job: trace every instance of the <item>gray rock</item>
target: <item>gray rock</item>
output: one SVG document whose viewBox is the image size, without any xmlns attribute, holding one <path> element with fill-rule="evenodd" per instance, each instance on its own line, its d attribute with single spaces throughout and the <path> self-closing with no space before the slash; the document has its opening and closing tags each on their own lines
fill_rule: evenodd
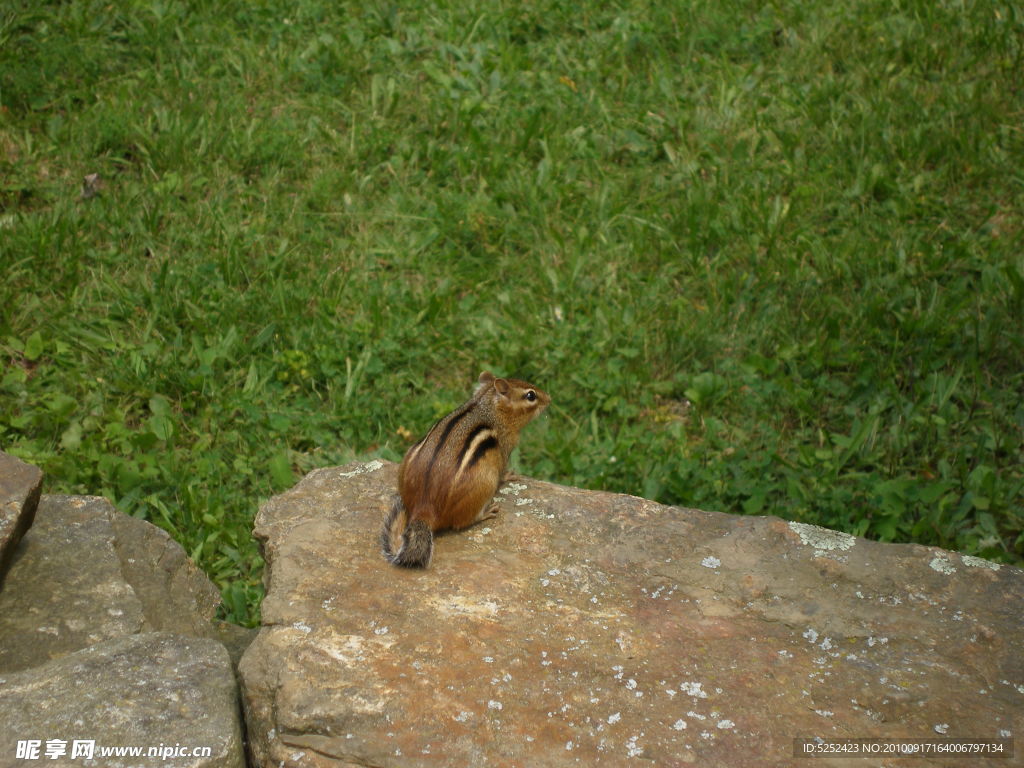
<svg viewBox="0 0 1024 768">
<path fill-rule="evenodd" d="M 164 630 L 187 635 L 213 637 L 217 634 L 210 624 L 221 601 L 219 590 L 200 569 L 193 564 L 180 545 L 164 531 L 149 522 L 122 514 L 109 507 L 108 511 L 114 535 L 112 542 L 119 561 L 123 578 L 132 588 L 142 607 L 145 630 Z"/>
<path fill-rule="evenodd" d="M 18 545 L 26 531 L 31 527 L 40 495 L 43 475 L 40 469 L 0 451 L 0 584 L 11 563 Z"/>
<path fill-rule="evenodd" d="M 942 550 L 913 545 L 888 545 L 770 517 L 745 517 L 662 506 L 642 499 L 518 479 L 499 490 L 501 512 L 495 521 L 438 538 L 430 570 L 412 571 L 390 567 L 378 553 L 377 532 L 395 484 L 396 466 L 377 463 L 314 471 L 293 489 L 263 505 L 254 528 L 267 560 L 263 627 L 240 664 L 252 759 L 257 766 L 621 765 L 634 758 L 665 766 L 793 765 L 796 737 L 1018 738 L 1024 703 L 1024 571 Z M 914 766 L 951 765 L 947 757 L 914 759 Z M 824 759 L 818 765 L 862 765 L 862 760 Z"/>
<path fill-rule="evenodd" d="M 219 602 L 219 592 L 188 559 L 183 550 L 162 531 L 147 522 L 121 515 L 103 498 L 43 495 L 38 507 L 35 523 L 25 537 L 0 592 L 0 672 L 25 669 L 100 642 L 132 634 L 162 629 L 186 635 L 216 636 L 210 621 Z"/>
<path fill-rule="evenodd" d="M 226 621 L 216 620 L 213 623 L 217 638 L 225 647 L 232 661 L 233 668 L 237 669 L 241 658 L 258 633 L 258 629 L 239 626 Z"/>
<path fill-rule="evenodd" d="M 108 768 L 155 766 L 162 768 L 240 768 L 245 765 L 234 675 L 225 648 L 214 640 L 162 633 L 143 633 L 99 643 L 33 669 L 15 673 L 0 673 L 0 766 L 102 766 Z M 38 759 L 18 759 L 18 742 L 38 741 Z M 114 747 L 142 748 L 139 756 L 105 756 L 102 750 Z M 72 755 L 78 741 L 93 742 L 92 760 Z M 46 757 L 48 745 L 61 753 L 54 760 Z M 172 756 L 147 755 L 150 747 Z"/>
</svg>

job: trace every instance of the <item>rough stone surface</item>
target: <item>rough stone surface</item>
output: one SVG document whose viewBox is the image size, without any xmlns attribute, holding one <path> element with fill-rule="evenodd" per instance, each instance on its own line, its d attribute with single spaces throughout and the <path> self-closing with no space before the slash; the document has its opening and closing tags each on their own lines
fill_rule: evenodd
<svg viewBox="0 0 1024 768">
<path fill-rule="evenodd" d="M 500 489 L 501 513 L 493 522 L 439 538 L 430 570 L 413 572 L 388 566 L 377 550 L 377 532 L 395 483 L 396 466 L 376 462 L 313 472 L 289 492 L 270 500 L 259 512 L 255 530 L 268 558 L 264 626 L 240 664 L 253 763 L 260 766 L 512 766 L 629 765 L 634 759 L 661 766 L 793 766 L 794 738 L 1019 738 L 1024 714 L 1024 572 L 918 545 L 887 545 L 769 517 L 743 517 L 662 506 L 642 499 L 518 479 Z M 813 759 L 809 765 L 866 766 L 875 760 Z M 974 760 L 970 765 L 1020 765 L 1019 756 L 1010 760 Z M 943 759 L 921 758 L 913 766 L 957 764 Z"/>
<path fill-rule="evenodd" d="M 215 586 L 190 562 L 181 548 L 165 533 L 149 523 L 120 514 L 103 498 L 44 495 L 39 503 L 34 524 L 23 539 L 0 592 L 0 672 L 26 669 L 102 641 L 142 632 L 166 630 L 186 635 L 216 636 L 210 621 L 220 600 Z"/>
<path fill-rule="evenodd" d="M 110 506 L 109 511 L 114 536 L 113 545 L 121 565 L 122 576 L 131 586 L 142 606 L 146 630 L 164 630 L 192 636 L 215 636 L 215 630 L 209 625 L 221 601 L 220 592 L 204 573 L 190 561 L 182 547 L 163 530 L 146 521 L 119 513 Z"/>
<path fill-rule="evenodd" d="M 0 583 L 2 583 L 18 545 L 26 531 L 31 527 L 40 495 L 43 476 L 41 470 L 0 451 Z"/>
<path fill-rule="evenodd" d="M 188 768 L 243 767 L 244 759 L 235 680 L 226 649 L 214 640 L 163 633 L 143 633 L 100 643 L 32 669 L 15 673 L 0 673 L 0 767 L 42 764 L 49 766 L 75 766 Z M 38 759 L 17 759 L 17 741 L 40 741 Z M 141 756 L 104 756 L 101 750 L 112 747 L 142 747 Z M 94 741 L 92 760 L 79 756 L 72 758 L 75 741 Z M 174 748 L 178 756 L 147 756 L 148 748 Z M 62 752 L 54 760 L 46 756 L 48 745 Z M 194 754 L 194 749 L 204 750 L 203 756 Z"/>
<path fill-rule="evenodd" d="M 226 621 L 215 620 L 213 624 L 217 638 L 225 647 L 232 661 L 233 668 L 237 669 L 241 658 L 258 633 L 258 629 L 239 626 Z"/>
</svg>

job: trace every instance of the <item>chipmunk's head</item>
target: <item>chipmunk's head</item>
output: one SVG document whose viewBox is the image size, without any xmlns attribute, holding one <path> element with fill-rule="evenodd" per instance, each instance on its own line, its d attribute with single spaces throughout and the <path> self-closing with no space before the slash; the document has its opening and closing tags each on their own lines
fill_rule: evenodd
<svg viewBox="0 0 1024 768">
<path fill-rule="evenodd" d="M 551 402 L 550 396 L 540 389 L 525 381 L 517 379 L 495 378 L 488 370 L 480 374 L 476 397 L 491 397 L 498 413 L 514 428 L 519 429 L 541 413 Z"/>
</svg>

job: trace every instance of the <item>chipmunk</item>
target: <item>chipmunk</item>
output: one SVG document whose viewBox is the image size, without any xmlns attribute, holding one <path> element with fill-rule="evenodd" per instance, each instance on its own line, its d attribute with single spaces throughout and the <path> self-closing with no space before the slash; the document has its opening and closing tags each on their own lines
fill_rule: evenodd
<svg viewBox="0 0 1024 768">
<path fill-rule="evenodd" d="M 499 378 L 486 371 L 479 376 L 479 384 L 470 400 L 437 422 L 423 438 L 408 450 L 399 469 L 398 494 L 384 523 L 380 538 L 384 555 L 392 564 L 408 567 L 426 567 L 431 560 L 434 532 L 446 529 L 461 529 L 497 515 L 497 507 L 491 501 L 503 477 L 510 455 L 518 443 L 520 430 L 552 402 L 547 394 L 525 381 Z"/>
</svg>

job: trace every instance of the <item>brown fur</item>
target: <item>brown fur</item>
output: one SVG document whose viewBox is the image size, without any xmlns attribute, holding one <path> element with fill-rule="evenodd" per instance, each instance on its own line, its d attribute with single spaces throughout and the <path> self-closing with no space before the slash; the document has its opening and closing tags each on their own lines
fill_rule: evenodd
<svg viewBox="0 0 1024 768">
<path fill-rule="evenodd" d="M 462 529 L 497 514 L 497 506 L 489 504 L 497 489 L 522 428 L 547 407 L 551 398 L 523 380 L 497 379 L 485 371 L 471 399 L 436 423 L 424 438 L 410 448 L 400 466 L 398 484 L 400 497 L 388 515 L 381 539 L 385 556 L 396 565 L 427 565 L 432 549 L 432 532 L 448 529 Z"/>
</svg>

